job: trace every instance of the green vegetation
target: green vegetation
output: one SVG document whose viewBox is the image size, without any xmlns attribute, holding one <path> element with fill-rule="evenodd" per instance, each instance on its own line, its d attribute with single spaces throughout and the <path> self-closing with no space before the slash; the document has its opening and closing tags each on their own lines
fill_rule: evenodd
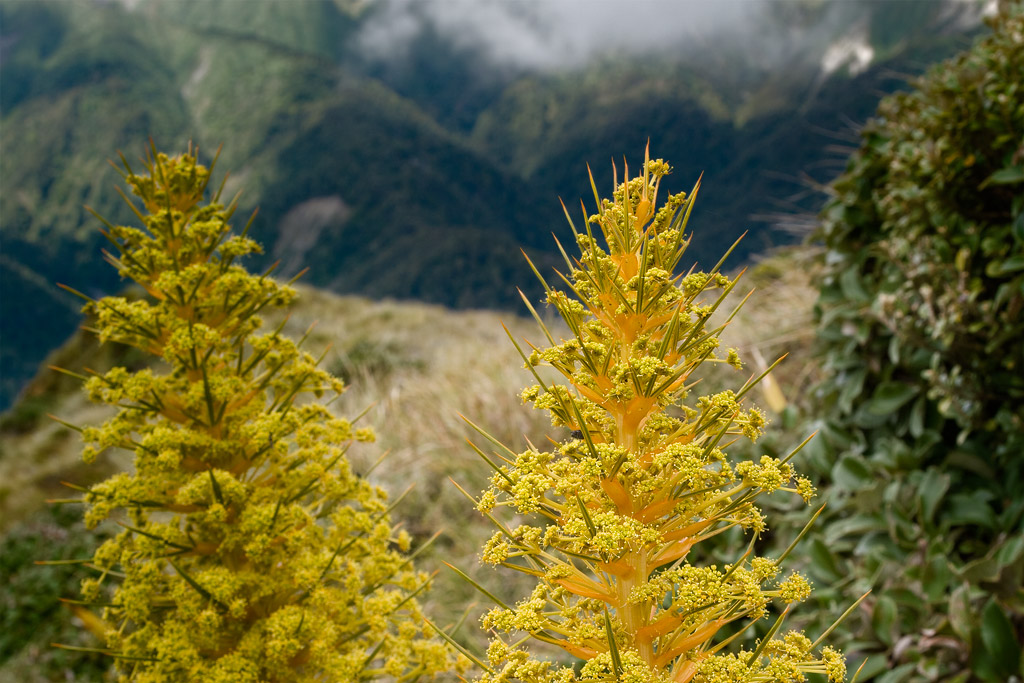
<svg viewBox="0 0 1024 683">
<path fill-rule="evenodd" d="M 102 607 L 102 617 L 82 609 L 85 625 L 104 639 L 124 681 L 287 682 L 370 679 L 413 680 L 454 666 L 443 646 L 424 637 L 416 595 L 426 589 L 428 578 L 410 569 L 410 534 L 392 528 L 384 492 L 353 473 L 345 454 L 354 442 L 373 441 L 373 432 L 331 414 L 322 403 L 308 399 L 342 391 L 343 383 L 317 367 L 318 361 L 277 331 L 257 335 L 263 308 L 287 306 L 296 292 L 265 276 L 248 275 L 234 260 L 260 249 L 250 238 L 231 235 L 228 223 L 236 207 L 218 204 L 220 193 L 202 204 L 211 173 L 191 153 L 172 158 L 154 152 L 141 176 L 125 164 L 125 180 L 143 207 L 132 206 L 144 229 L 107 224 L 105 235 L 118 251 L 107 260 L 150 295 L 142 299 L 107 297 L 87 303 L 100 341 L 116 341 L 160 359 L 161 364 L 132 373 L 123 366 L 81 377 L 91 400 L 117 408 L 101 427 L 82 428 L 87 464 L 108 448 L 132 451 L 135 469 L 82 489 L 88 528 L 112 518 L 123 529 L 96 549 L 91 559 L 77 560 L 99 575 L 82 581 L 82 608 Z"/>
<path fill-rule="evenodd" d="M 899 85 L 884 73 L 913 70 L 921 49 L 948 54 L 958 45 L 955 33 L 935 39 L 916 32 L 887 53 L 895 59 L 853 81 L 839 74 L 814 91 L 788 68 L 774 74 L 742 65 L 736 53 L 709 47 L 699 68 L 684 67 L 676 57 L 606 60 L 569 73 L 529 74 L 500 67 L 438 32 L 376 57 L 358 39 L 365 22 L 372 22 L 380 4 L 322 0 L 147 0 L 136 2 L 76 0 L 0 0 L 3 172 L 0 176 L 0 225 L 4 247 L 0 259 L 0 314 L 5 342 L 0 350 L 0 407 L 7 408 L 48 351 L 68 337 L 81 318 L 52 284 L 58 280 L 89 282 L 94 297 L 118 291 L 116 276 L 91 257 L 102 245 L 81 205 L 88 204 L 115 223 L 132 219 L 109 191 L 116 177 L 104 161 L 115 150 L 140 149 L 149 140 L 180 149 L 190 140 L 209 150 L 227 141 L 223 163 L 235 171 L 227 191 L 245 188 L 240 209 L 261 208 L 250 233 L 268 248 L 252 262 L 261 269 L 280 259 L 284 278 L 308 265 L 311 284 L 334 291 L 429 301 L 460 308 L 515 308 L 518 294 L 500 283 L 520 282 L 533 299 L 542 294 L 520 258 L 520 247 L 528 248 L 540 268 L 558 263 L 548 232 L 562 220 L 551 194 L 569 197 L 587 192 L 574 170 L 588 160 L 606 188 L 605 159 L 623 149 L 641 148 L 649 136 L 690 175 L 706 172 L 708 187 L 690 254 L 699 262 L 710 262 L 748 226 L 753 231 L 736 252 L 737 259 L 791 239 L 749 219 L 795 191 L 781 211 L 816 211 L 818 202 L 793 180 L 830 158 L 827 138 L 807 131 L 842 128 L 846 116 L 858 121 L 875 106 L 878 91 Z M 326 201 L 342 208 L 313 222 L 302 220 Z"/>
<path fill-rule="evenodd" d="M 149 3 L 136 14 L 117 3 L 43 2 L 0 2 L 0 21 L 5 35 L 2 144 L 5 162 L 0 181 L 0 218 L 4 244 L 0 285 L 12 295 L 0 299 L 5 341 L 0 353 L 0 406 L 9 403 L 57 339 L 66 338 L 80 318 L 52 284 L 56 279 L 91 283 L 91 294 L 113 292 L 119 287 L 115 274 L 91 257 L 102 246 L 82 205 L 87 204 L 117 224 L 132 217 L 109 190 L 117 178 L 106 162 L 112 150 L 141 148 L 148 139 L 181 148 L 190 140 L 213 148 L 223 140 L 232 141 L 224 160 L 237 171 L 227 190 L 245 188 L 242 209 L 261 208 L 251 233 L 268 247 L 266 256 L 254 256 L 256 267 L 266 267 L 278 258 L 311 266 L 314 284 L 335 290 L 442 302 L 459 307 L 492 307 L 513 297 L 515 291 L 496 292 L 494 282 L 526 279 L 515 230 L 534 224 L 525 209 L 530 204 L 522 182 L 502 171 L 384 85 L 271 37 L 283 3 L 253 3 L 261 9 L 245 13 L 248 20 L 263 22 L 262 30 L 225 30 L 227 12 L 198 19 L 207 3 Z M 291 240 L 306 201 L 336 199 L 346 210 L 323 221 L 316 238 L 303 245 Z M 298 37 L 326 29 L 332 3 L 287 3 Z M 403 262 L 397 271 L 385 264 Z"/>
<path fill-rule="evenodd" d="M 863 133 L 863 145 L 835 185 L 836 197 L 825 207 L 820 235 L 827 249 L 818 309 L 823 368 L 822 402 L 815 411 L 824 428 L 816 465 L 833 480 L 827 522 L 817 543 L 821 579 L 845 579 L 875 589 L 871 615 L 848 634 L 854 650 L 879 653 L 867 674 L 891 669 L 879 682 L 943 680 L 1001 682 L 1024 673 L 1024 458 L 1024 126 L 1024 11 L 1012 5 L 995 24 L 995 32 L 966 53 L 930 71 L 911 93 L 886 99 Z"/>
<path fill-rule="evenodd" d="M 92 553 L 110 534 L 87 532 L 77 509 L 54 507 L 43 511 L 11 529 L 0 541 L 0 585 L 4 588 L 0 598 L 0 679 L 31 683 L 42 683 L 53 680 L 79 681 L 86 683 L 100 681 L 109 667 L 110 658 L 100 653 L 53 648 L 48 644 L 59 642 L 82 648 L 95 646 L 95 638 L 69 615 L 86 611 L 78 605 L 61 604 L 60 600 L 76 593 L 81 579 L 81 571 L 77 564 L 37 564 L 46 561 L 72 562 Z"/>
</svg>

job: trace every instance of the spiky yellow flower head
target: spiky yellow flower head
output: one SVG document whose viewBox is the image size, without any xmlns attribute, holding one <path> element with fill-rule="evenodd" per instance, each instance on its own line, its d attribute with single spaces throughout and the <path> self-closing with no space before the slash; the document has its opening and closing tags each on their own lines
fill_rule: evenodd
<svg viewBox="0 0 1024 683">
<path fill-rule="evenodd" d="M 767 423 L 763 412 L 744 403 L 758 377 L 733 390 L 691 398 L 696 371 L 706 362 L 743 366 L 735 349 L 719 352 L 719 335 L 725 324 L 710 322 L 737 282 L 718 271 L 680 273 L 679 266 L 690 239 L 684 231 L 697 191 L 671 195 L 659 209 L 656 198 L 669 164 L 647 158 L 641 175 L 616 185 L 612 199 L 597 199 L 598 213 L 585 217 L 585 230 L 572 229 L 580 255 L 571 259 L 564 251 L 567 269 L 558 288 L 545 284 L 546 302 L 557 310 L 572 335 L 556 340 L 529 303 L 549 345 L 520 352 L 537 383 L 523 392 L 523 399 L 550 414 L 552 425 L 572 431 L 570 438 L 552 438 L 548 450 L 533 447 L 518 453 L 505 447 L 486 458 L 495 469 L 491 485 L 476 504 L 499 529 L 483 550 L 482 561 L 536 576 L 538 586 L 529 597 L 514 605 L 500 604 L 483 617 L 483 626 L 494 633 L 481 682 L 515 681 L 554 683 L 579 681 L 732 683 L 803 680 L 806 673 L 819 672 L 838 682 L 846 676 L 841 657 L 830 649 L 814 655 L 816 645 L 799 632 L 780 634 L 781 616 L 751 650 L 729 648 L 753 622 L 769 617 L 774 605 L 806 600 L 811 586 L 800 574 L 783 575 L 776 560 L 754 556 L 752 544 L 735 562 L 724 566 L 691 564 L 696 545 L 733 527 L 745 528 L 754 539 L 766 526 L 756 498 L 781 489 L 810 499 L 814 487 L 788 461 L 767 457 L 736 463 L 724 451 L 735 438 L 757 439 Z M 586 663 L 576 667 L 532 658 L 518 632 L 555 646 Z M 499 520 L 502 507 L 532 522 L 511 527 Z M 565 381 L 547 383 L 535 367 L 553 367 Z"/>
<path fill-rule="evenodd" d="M 92 562 L 100 577 L 82 582 L 85 601 L 104 606 L 107 648 L 116 658 L 123 681 L 229 683 L 352 681 L 384 677 L 409 681 L 451 667 L 447 649 L 421 633 L 423 620 L 414 597 L 428 582 L 396 548 L 408 548 L 408 537 L 392 530 L 384 493 L 351 471 L 345 453 L 353 442 L 372 440 L 372 433 L 333 415 L 314 398 L 343 390 L 341 382 L 318 367 L 318 361 L 278 331 L 258 334 L 260 310 L 288 305 L 296 292 L 266 276 L 252 276 L 234 262 L 260 248 L 244 235 L 232 236 L 228 222 L 235 207 L 203 202 L 210 173 L 191 152 L 174 158 L 154 152 L 141 175 L 126 165 L 125 179 L 144 207 L 135 209 L 143 228 L 108 225 L 106 234 L 120 254 L 107 257 L 123 276 L 140 285 L 149 296 L 141 301 L 111 296 L 88 304 L 99 338 L 131 345 L 162 361 L 162 370 L 114 368 L 85 382 L 90 398 L 119 409 L 102 427 L 83 429 L 87 460 L 106 448 L 124 448 L 134 453 L 134 472 L 119 474 L 85 491 L 87 525 L 114 518 L 124 530 L 97 550 Z"/>
</svg>

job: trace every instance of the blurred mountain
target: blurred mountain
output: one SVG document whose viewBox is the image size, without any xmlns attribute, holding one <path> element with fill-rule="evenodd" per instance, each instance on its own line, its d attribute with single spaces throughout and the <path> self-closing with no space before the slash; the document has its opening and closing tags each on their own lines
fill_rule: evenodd
<svg viewBox="0 0 1024 683">
<path fill-rule="evenodd" d="M 757 13 L 736 14 L 736 25 L 643 46 L 606 40 L 607 51 L 579 41 L 558 52 L 559 35 L 550 3 L 285 0 L 0 0 L 0 408 L 8 405 L 48 351 L 61 343 L 78 324 L 78 302 L 54 287 L 58 280 L 94 296 L 113 292 L 123 286 L 99 254 L 105 242 L 85 204 L 114 222 L 131 223 L 135 216 L 116 194 L 117 174 L 106 162 L 121 150 L 133 165 L 152 140 L 160 150 L 174 151 L 194 141 L 207 159 L 223 143 L 218 169 L 232 171 L 225 185 L 228 196 L 241 190 L 239 228 L 258 205 L 252 233 L 267 249 L 254 269 L 279 262 L 282 277 L 309 266 L 308 283 L 337 292 L 421 300 L 461 308 L 515 308 L 519 286 L 535 299 L 540 291 L 519 253 L 524 247 L 543 269 L 559 262 L 549 233 L 566 234 L 558 196 L 578 215 L 577 197 L 591 197 L 584 164 L 589 163 L 602 190 L 611 184 L 611 157 L 638 165 L 645 145 L 677 166 L 670 190 L 688 190 L 703 172 L 702 195 L 693 219 L 695 257 L 706 264 L 748 229 L 737 261 L 795 238 L 789 229 L 819 205 L 818 187 L 840 169 L 855 126 L 872 112 L 878 99 L 938 59 L 963 48 L 979 27 L 977 5 L 967 2 L 861 2 L 809 0 L 757 3 Z M 541 46 L 516 53 L 515 44 Z"/>
</svg>

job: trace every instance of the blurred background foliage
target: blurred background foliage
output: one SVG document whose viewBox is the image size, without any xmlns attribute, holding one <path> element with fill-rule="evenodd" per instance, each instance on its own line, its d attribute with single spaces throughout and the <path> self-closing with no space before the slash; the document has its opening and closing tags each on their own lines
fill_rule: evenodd
<svg viewBox="0 0 1024 683">
<path fill-rule="evenodd" d="M 48 681 L 100 681 L 110 666 L 110 661 L 102 655 L 54 648 L 51 643 L 56 642 L 79 647 L 96 647 L 94 638 L 73 615 L 71 608 L 60 602 L 60 598 L 77 597 L 81 578 L 80 565 L 36 565 L 39 561 L 74 560 L 91 555 L 109 533 L 98 534 L 85 529 L 79 508 L 49 508 L 18 524 L 0 539 L 0 585 L 4 586 L 0 598 L 0 680 L 23 683 L 44 683 Z"/>
<path fill-rule="evenodd" d="M 848 594 L 850 585 L 874 590 L 865 611 L 843 629 L 849 652 L 878 653 L 867 669 L 885 683 L 915 680 L 1005 682 L 1022 675 L 1021 643 L 1024 638 L 1024 286 L 1024 14 L 1015 7 L 994 24 L 995 31 L 969 51 L 928 71 L 911 92 L 886 98 L 862 133 L 863 144 L 835 184 L 816 236 L 825 246 L 815 310 L 822 376 L 811 415 L 820 431 L 808 461 L 830 485 L 825 496 L 829 506 L 809 546 L 822 597 Z"/>
</svg>

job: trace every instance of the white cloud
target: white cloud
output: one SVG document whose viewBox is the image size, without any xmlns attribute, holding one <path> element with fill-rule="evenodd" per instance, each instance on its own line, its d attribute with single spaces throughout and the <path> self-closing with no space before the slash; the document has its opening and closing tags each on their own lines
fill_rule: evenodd
<svg viewBox="0 0 1024 683">
<path fill-rule="evenodd" d="M 550 68 L 577 66 L 598 55 L 620 53 L 641 54 L 669 49 L 683 50 L 696 37 L 702 45 L 708 36 L 735 33 L 754 24 L 764 5 L 762 0 L 376 0 L 361 37 L 364 48 L 378 55 L 400 52 L 404 44 L 424 28 L 433 27 L 461 47 L 479 48 L 496 62 L 529 68 Z"/>
<path fill-rule="evenodd" d="M 846 63 L 855 71 L 865 69 L 874 57 L 867 28 L 872 13 L 879 8 L 878 0 L 366 0 L 368 11 L 360 38 L 362 50 L 375 57 L 403 57 L 410 41 L 425 30 L 434 31 L 457 47 L 472 49 L 495 64 L 542 70 L 578 67 L 600 56 L 669 53 L 689 59 L 703 54 L 713 60 L 725 54 L 745 60 L 748 65 L 767 71 L 784 64 L 788 69 L 800 63 L 826 72 Z M 930 0 L 938 9 L 935 28 L 950 21 L 963 27 L 978 23 L 982 10 L 994 0 Z M 859 29 L 859 35 L 851 37 L 851 29 Z M 895 3 L 913 0 L 886 0 Z"/>
</svg>

